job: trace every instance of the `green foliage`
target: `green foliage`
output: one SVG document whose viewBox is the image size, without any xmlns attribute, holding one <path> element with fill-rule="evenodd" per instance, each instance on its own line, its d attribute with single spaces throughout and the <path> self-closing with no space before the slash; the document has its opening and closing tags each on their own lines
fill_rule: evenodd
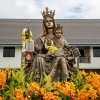
<svg viewBox="0 0 100 100">
<path fill-rule="evenodd" d="M 25 76 L 24 71 L 22 67 L 20 70 L 13 70 L 12 72 L 12 76 L 15 81 L 16 79 L 16 81 L 24 86 L 25 82 L 25 80 L 26 74 Z"/>
<path fill-rule="evenodd" d="M 22 61 L 22 67 L 24 70 L 27 66 L 27 63 L 25 63 L 25 59 L 23 60 Z"/>
<path fill-rule="evenodd" d="M 10 96 L 13 100 L 16 100 L 14 92 L 14 87 L 10 85 L 9 87 L 7 84 L 7 89 L 5 93 L 5 96 L 7 100 L 10 100 Z"/>
<path fill-rule="evenodd" d="M 53 83 L 51 81 L 51 77 L 48 75 L 44 74 L 43 85 L 44 83 L 43 87 L 47 90 L 45 91 L 51 91 L 53 89 L 52 85 L 53 87 Z"/>
<path fill-rule="evenodd" d="M 10 98 L 11 96 L 13 100 L 15 100 L 14 87 L 15 89 L 16 84 L 14 83 L 18 83 L 15 79 L 11 77 L 12 78 L 9 78 L 8 82 L 7 80 L 6 91 L 4 91 L 0 89 L 0 94 L 6 98 L 6 100 L 10 100 Z"/>
<path fill-rule="evenodd" d="M 36 79 L 40 77 L 37 75 L 37 70 L 33 72 L 32 72 L 26 76 L 25 81 L 29 83 L 33 83 L 31 82 L 38 80 Z"/>
<path fill-rule="evenodd" d="M 0 90 L 0 95 L 5 96 L 6 96 L 5 92 L 1 89 Z"/>
<path fill-rule="evenodd" d="M 71 79 L 72 81 L 75 85 L 77 90 L 81 90 L 84 86 L 86 84 L 87 84 L 86 78 L 84 78 L 88 75 L 84 76 L 82 75 L 81 71 L 78 71 L 77 76 L 73 73 L 71 73 Z"/>
<path fill-rule="evenodd" d="M 34 80 L 33 79 L 34 72 L 32 72 L 28 75 L 27 75 L 25 80 L 29 83 L 30 83 Z"/>
<path fill-rule="evenodd" d="M 10 100 L 10 96 L 13 100 L 15 100 L 15 96 L 14 89 L 17 88 L 23 88 L 25 85 L 25 77 L 24 70 L 22 69 L 19 70 L 15 69 L 12 71 L 12 76 L 8 79 L 6 85 L 5 98 L 8 100 Z"/>
<path fill-rule="evenodd" d="M 60 95 L 62 99 L 60 100 L 71 100 L 71 97 L 70 96 L 66 96 L 62 93 L 60 91 Z"/>
<path fill-rule="evenodd" d="M 34 92 L 31 97 L 31 100 L 43 100 L 39 98 L 41 97 L 35 95 Z"/>
</svg>

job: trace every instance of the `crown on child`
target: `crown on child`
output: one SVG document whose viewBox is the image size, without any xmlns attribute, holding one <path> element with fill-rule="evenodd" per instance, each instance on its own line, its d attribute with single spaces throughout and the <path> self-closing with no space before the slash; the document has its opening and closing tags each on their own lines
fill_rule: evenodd
<svg viewBox="0 0 100 100">
<path fill-rule="evenodd" d="M 62 26 L 59 24 L 58 23 L 55 27 L 55 30 L 59 29 L 62 30 L 63 26 Z"/>
<path fill-rule="evenodd" d="M 55 9 L 54 11 L 50 10 L 49 12 L 48 7 L 47 8 L 46 6 L 45 11 L 41 12 L 43 17 L 44 18 L 49 17 L 54 18 L 55 13 Z"/>
</svg>

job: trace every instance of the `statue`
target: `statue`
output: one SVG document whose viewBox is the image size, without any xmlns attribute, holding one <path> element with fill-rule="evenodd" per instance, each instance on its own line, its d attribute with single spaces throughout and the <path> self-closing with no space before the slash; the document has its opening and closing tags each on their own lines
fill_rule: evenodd
<svg viewBox="0 0 100 100">
<path fill-rule="evenodd" d="M 27 64 L 27 67 L 24 69 L 28 69 L 26 68 L 30 67 L 33 57 L 34 47 L 34 42 L 33 38 L 32 33 L 29 28 L 29 20 L 27 23 L 27 28 L 24 28 L 22 34 L 22 61 Z"/>
<path fill-rule="evenodd" d="M 52 69 L 50 73 L 51 79 L 54 80 L 56 80 L 54 79 L 58 76 L 56 76 L 58 72 L 61 76 L 61 80 L 63 81 L 66 80 L 70 80 L 68 69 L 68 62 L 66 58 L 65 59 L 64 48 L 67 48 L 68 47 L 68 43 L 64 38 L 62 35 L 63 33 L 62 28 L 63 27 L 58 24 L 55 28 L 55 30 L 53 40 L 54 44 L 57 48 L 58 50 L 55 52 L 54 57 L 55 55 L 54 61 L 52 65 Z"/>
<path fill-rule="evenodd" d="M 26 73 L 28 75 L 32 72 L 36 72 L 38 76 L 37 80 L 36 81 L 40 82 L 42 81 L 44 77 L 44 73 L 51 76 L 52 81 L 55 81 L 57 77 L 59 77 L 60 75 L 61 81 L 68 80 L 70 80 L 70 76 L 69 71 L 71 66 L 72 68 L 75 61 L 75 57 L 78 56 L 78 52 L 76 52 L 77 50 L 68 44 L 68 43 L 64 38 L 62 35 L 63 33 L 62 27 L 59 25 L 55 26 L 55 21 L 54 19 L 55 11 L 48 10 L 48 8 L 46 8 L 46 10 L 42 12 L 43 20 L 43 30 L 44 30 L 43 34 L 39 35 L 38 37 L 34 39 L 34 43 L 33 48 L 34 46 L 33 55 L 33 59 L 30 65 L 31 66 L 27 68 Z M 29 31 L 30 32 L 28 29 L 27 32 Z"/>
<path fill-rule="evenodd" d="M 33 58 L 34 58 L 31 66 L 29 69 L 28 68 L 26 73 L 30 74 L 32 72 L 36 71 L 39 77 L 39 79 L 36 79 L 40 81 L 43 79 L 44 75 L 44 73 L 48 72 L 46 71 L 46 67 L 44 66 L 46 66 L 46 62 L 47 58 L 46 59 L 48 50 L 47 47 L 51 45 L 52 45 L 52 38 L 54 30 L 55 25 L 54 18 L 55 11 L 49 11 L 47 7 L 46 10 L 42 12 L 43 20 L 43 25 L 44 33 L 40 35 L 36 38 L 34 40 L 34 50 L 35 54 Z"/>
</svg>

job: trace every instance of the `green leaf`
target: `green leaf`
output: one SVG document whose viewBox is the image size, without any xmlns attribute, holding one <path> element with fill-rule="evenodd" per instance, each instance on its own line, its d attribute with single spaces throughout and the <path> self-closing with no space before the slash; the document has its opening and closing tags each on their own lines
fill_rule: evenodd
<svg viewBox="0 0 100 100">
<path fill-rule="evenodd" d="M 0 95 L 5 96 L 6 96 L 5 92 L 1 89 L 0 90 Z"/>
<path fill-rule="evenodd" d="M 51 91 L 53 88 L 53 83 L 51 83 L 51 77 L 48 75 L 44 74 L 43 85 L 43 86 L 46 90 L 47 91 Z"/>
<path fill-rule="evenodd" d="M 69 96 L 65 96 L 63 93 L 59 92 L 61 97 L 62 97 L 62 100 L 71 100 L 71 97 Z"/>
</svg>

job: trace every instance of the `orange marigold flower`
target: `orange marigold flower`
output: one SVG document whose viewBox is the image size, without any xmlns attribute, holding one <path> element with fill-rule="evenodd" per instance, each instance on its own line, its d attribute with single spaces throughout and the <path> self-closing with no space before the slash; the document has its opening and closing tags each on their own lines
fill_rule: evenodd
<svg viewBox="0 0 100 100">
<path fill-rule="evenodd" d="M 46 92 L 45 88 L 40 88 L 40 91 L 41 95 L 44 95 Z"/>
<path fill-rule="evenodd" d="M 84 76 L 88 75 L 87 74 L 84 69 L 83 71 L 82 69 L 81 74 Z"/>
<path fill-rule="evenodd" d="M 0 96 L 0 100 L 6 100 L 4 97 Z"/>
<path fill-rule="evenodd" d="M 55 95 L 51 92 L 47 92 L 45 95 L 44 93 L 43 100 L 58 100 L 58 96 Z"/>
<path fill-rule="evenodd" d="M 6 73 L 5 73 L 2 71 L 0 71 L 0 84 L 1 86 L 6 84 L 6 82 L 7 78 Z"/>
<path fill-rule="evenodd" d="M 16 100 L 24 100 L 24 91 L 26 90 L 22 89 L 16 89 L 15 87 L 15 91 L 14 91 L 16 95 Z"/>
<path fill-rule="evenodd" d="M 1 89 L 4 90 L 6 90 L 6 85 L 2 85 Z"/>
</svg>

